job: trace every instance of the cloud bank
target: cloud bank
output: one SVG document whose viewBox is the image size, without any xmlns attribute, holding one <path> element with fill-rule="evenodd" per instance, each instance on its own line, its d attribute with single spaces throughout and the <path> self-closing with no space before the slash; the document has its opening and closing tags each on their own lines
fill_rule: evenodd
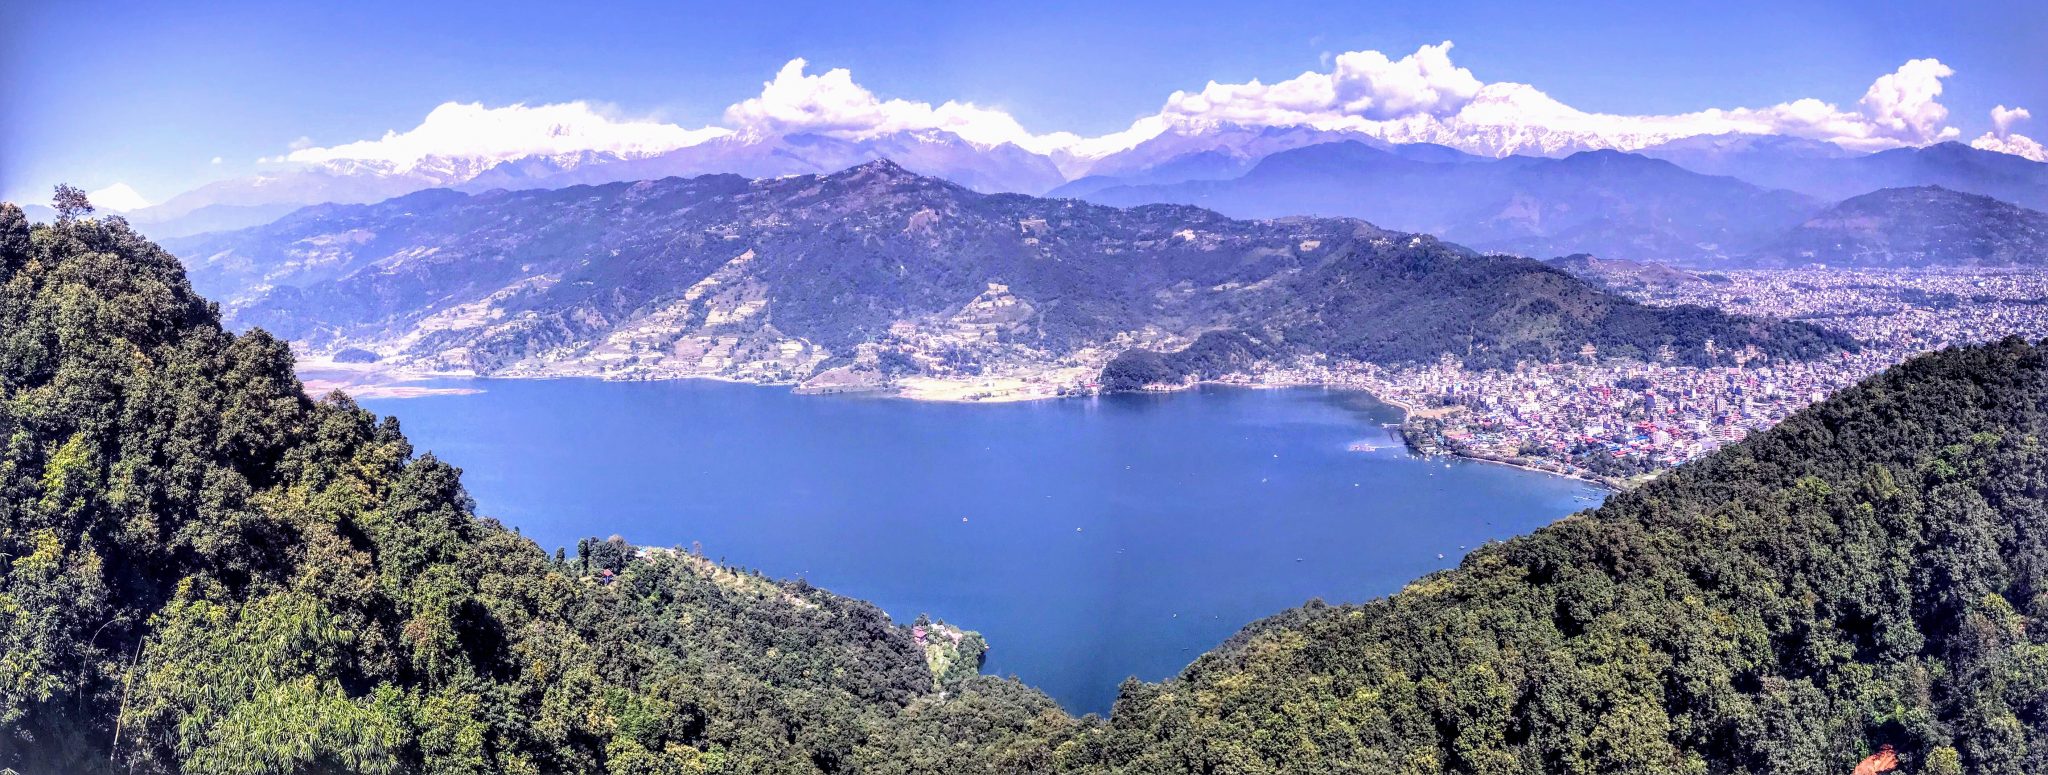
<svg viewBox="0 0 2048 775">
<path fill-rule="evenodd" d="M 764 83 L 760 95 L 730 106 L 724 113 L 727 122 L 740 132 L 757 135 L 784 135 L 808 132 L 860 139 L 907 131 L 944 130 L 976 144 L 1033 143 L 1037 139 L 1006 112 L 950 100 L 938 106 L 901 99 L 884 100 L 855 82 L 849 70 L 837 67 L 815 75 L 806 74 L 808 61 L 798 57 L 785 64 L 771 81 Z"/>
<path fill-rule="evenodd" d="M 1811 97 L 1763 107 L 1710 108 L 1688 113 L 1629 115 L 1586 112 L 1562 103 L 1531 84 L 1483 80 L 1451 59 L 1453 44 L 1447 40 L 1396 58 L 1377 51 L 1352 51 L 1328 57 L 1322 68 L 1277 82 L 1217 83 L 1169 94 L 1156 113 L 1142 117 L 1125 130 L 1093 138 L 1061 131 L 1033 133 L 1002 109 L 955 101 L 933 103 L 878 96 L 841 67 L 812 72 L 807 59 L 791 59 L 754 95 L 727 107 L 720 126 L 689 129 L 660 121 L 616 119 L 582 102 L 495 107 L 451 101 L 436 108 L 416 127 L 363 141 L 320 148 L 309 141 L 267 161 L 371 164 L 403 170 L 441 156 L 497 159 L 591 151 L 630 157 L 655 154 L 727 136 L 746 138 L 813 133 L 858 140 L 903 132 L 944 131 L 984 147 L 1009 143 L 1065 161 L 1100 158 L 1168 132 L 1189 132 L 1222 125 L 1254 127 L 1299 126 L 1358 133 L 1394 142 L 1434 142 L 1485 155 L 1554 154 L 1601 148 L 1632 150 L 1683 137 L 1730 133 L 1784 135 L 1832 142 L 1857 151 L 1949 141 L 1960 136 L 1940 99 L 1952 69 L 1934 58 L 1912 60 L 1875 79 L 1856 103 L 1844 106 Z M 1992 115 L 1994 129 L 1972 145 L 2040 159 L 2040 145 L 2010 129 L 2029 117 L 2025 109 L 1999 107 Z"/>
<path fill-rule="evenodd" d="M 2030 112 L 2026 108 L 1996 105 L 1990 113 L 1993 129 L 1971 142 L 1972 146 L 1979 149 L 2006 153 L 2037 161 L 2048 161 L 2048 149 L 2032 138 L 2012 132 L 2014 126 L 2031 118 Z"/>
<path fill-rule="evenodd" d="M 150 206 L 150 202 L 138 192 L 126 183 L 117 182 L 106 187 L 88 192 L 86 197 L 97 209 L 119 212 L 128 212 Z"/>
<path fill-rule="evenodd" d="M 261 160 L 307 163 L 350 162 L 380 164 L 402 172 L 437 158 L 475 158 L 501 160 L 530 156 L 590 152 L 610 153 L 629 158 L 656 154 L 730 134 L 730 130 L 713 127 L 690 129 L 654 120 L 619 120 L 601 113 L 583 101 L 532 106 L 517 104 L 490 109 L 479 103 L 445 103 L 433 109 L 417 127 L 403 132 L 389 131 L 382 138 L 319 148 L 303 137 L 284 155 Z"/>
<path fill-rule="evenodd" d="M 1959 131 L 1944 125 L 1949 111 L 1939 103 L 1943 80 L 1954 71 L 1933 58 L 1913 60 L 1875 80 L 1852 110 L 1811 98 L 1760 108 L 1712 109 L 1673 115 L 1624 115 L 1589 113 L 1561 103 L 1530 84 L 1481 81 L 1449 59 L 1452 43 L 1447 40 L 1396 60 L 1374 51 L 1352 52 L 1335 57 L 1330 72 L 1309 72 L 1279 83 L 1209 84 L 1198 92 L 1175 92 L 1161 112 L 1171 123 L 1309 126 L 1362 133 L 1394 142 L 1435 142 L 1471 150 L 1475 144 L 1496 154 L 1519 152 L 1554 153 L 1596 148 L 1634 149 L 1687 136 L 1733 133 L 1786 135 L 1834 142 L 1852 149 L 1870 150 L 1951 140 Z"/>
</svg>

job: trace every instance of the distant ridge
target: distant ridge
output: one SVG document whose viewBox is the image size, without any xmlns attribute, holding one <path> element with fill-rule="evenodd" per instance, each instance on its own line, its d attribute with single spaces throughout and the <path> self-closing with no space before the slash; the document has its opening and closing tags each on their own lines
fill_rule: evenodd
<svg viewBox="0 0 2048 775">
<path fill-rule="evenodd" d="M 1735 177 L 1760 186 L 1796 191 L 1822 200 L 1837 201 L 1887 188 L 1934 186 L 1991 197 L 2037 210 L 2048 209 L 2048 164 L 1950 141 L 1922 147 L 1903 147 L 1866 154 L 1851 153 L 1827 143 L 1768 136 L 1744 135 L 1688 138 L 1642 149 L 1639 154 L 1668 160 L 1695 171 Z"/>
<path fill-rule="evenodd" d="M 1935 267 L 2048 265 L 2048 214 L 1980 195 L 1953 191 L 1936 185 L 1886 189 L 1847 199 L 1804 222 L 1760 253 L 1757 264 L 1820 264 L 1862 267 Z"/>
<path fill-rule="evenodd" d="M 1089 196 L 1094 201 L 1125 206 L 1148 202 L 1176 202 L 1210 207 L 1236 217 L 1273 217 L 1290 214 L 1362 217 L 1398 230 L 1430 233 L 1480 249 L 1539 255 L 1586 253 L 1627 260 L 1714 262 L 1745 254 L 1821 208 L 1822 203 L 1787 191 L 1767 190 L 1732 178 L 1701 175 L 1665 161 L 1614 151 L 1582 152 L 1562 159 L 1514 158 L 1483 160 L 1386 151 L 1362 143 L 1348 142 L 1312 146 L 1270 155 L 1242 177 L 1230 180 L 1103 188 Z"/>
<path fill-rule="evenodd" d="M 1152 205 L 1125 209 L 1011 194 L 985 195 L 881 160 L 833 173 L 761 180 L 714 176 L 517 192 L 423 192 L 377 204 L 310 208 L 266 227 L 171 242 L 188 263 L 196 286 L 222 300 L 236 325 L 258 325 L 325 351 L 355 346 L 393 362 L 484 373 L 574 373 L 626 377 L 718 375 L 796 382 L 824 369 L 852 366 L 919 373 L 972 374 L 996 364 L 1064 361 L 1089 350 L 1096 359 L 1145 341 L 1187 339 L 1211 330 L 1257 330 L 1287 353 L 1318 353 L 1383 362 L 1423 360 L 1451 351 L 1477 364 L 1554 357 L 1591 341 L 1614 353 L 1695 348 L 1708 338 L 1785 357 L 1814 357 L 1848 344 L 1812 327 L 1640 306 L 1528 259 L 1476 254 L 1462 247 L 1342 218 L 1231 219 L 1193 206 Z"/>
</svg>

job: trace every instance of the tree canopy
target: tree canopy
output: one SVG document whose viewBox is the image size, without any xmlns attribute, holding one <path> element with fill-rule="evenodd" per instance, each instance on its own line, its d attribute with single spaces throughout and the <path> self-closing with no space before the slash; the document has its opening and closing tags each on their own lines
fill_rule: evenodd
<svg viewBox="0 0 2048 775">
<path fill-rule="evenodd" d="M 0 205 L 0 765 L 28 772 L 1153 773 L 1842 773 L 1888 744 L 1905 772 L 2010 775 L 2048 771 L 2048 411 L 2048 349 L 2019 340 L 1919 357 L 1597 509 L 1471 554 L 1461 565 L 1362 606 L 1309 605 L 1257 623 L 1162 684 L 1126 683 L 1110 720 L 1073 718 L 1028 686 L 979 675 L 981 638 L 924 621 L 899 626 L 869 604 L 677 552 L 594 538 L 558 556 L 475 512 L 454 466 L 411 448 L 394 419 L 377 419 L 342 395 L 306 398 L 284 343 L 262 332 L 225 333 L 215 307 L 192 293 L 176 260 L 113 218 L 76 217 L 32 228 L 13 205 Z M 1227 336 L 1201 351 L 1232 356 Z"/>
<path fill-rule="evenodd" d="M 843 772 L 911 739 L 888 726 L 914 707 L 923 726 L 950 693 L 1023 699 L 1025 708 L 1052 707 L 1033 690 L 978 675 L 980 637 L 924 643 L 869 604 L 710 562 L 689 552 L 641 550 L 615 538 L 558 561 L 515 532 L 475 515 L 455 467 L 409 446 L 395 419 L 379 420 L 339 393 L 314 402 L 304 395 L 285 344 L 259 331 L 238 337 L 221 330 L 215 307 L 191 293 L 176 259 L 136 235 L 119 219 L 74 218 L 31 228 L 16 207 L 0 204 L 0 582 L 0 765 L 28 772 L 613 772 Z M 1058 713 L 1039 721 L 1058 731 L 1076 723 Z"/>
</svg>

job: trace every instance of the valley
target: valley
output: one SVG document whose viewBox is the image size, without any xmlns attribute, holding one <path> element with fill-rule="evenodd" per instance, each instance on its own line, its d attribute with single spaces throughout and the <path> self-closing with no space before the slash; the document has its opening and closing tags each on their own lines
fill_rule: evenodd
<svg viewBox="0 0 2048 775">
<path fill-rule="evenodd" d="M 1586 343 L 1641 355 L 1671 344 L 1688 351 L 1708 339 L 1804 360 L 1850 344 L 1819 329 L 1695 310 L 1662 311 L 1627 301 L 1533 261 L 1489 254 L 1351 219 L 1298 217 L 1242 222 L 1190 207 L 1108 208 L 1067 200 L 980 194 L 882 161 L 834 173 L 755 181 L 723 176 L 475 195 L 429 191 L 373 205 L 311 207 L 266 227 L 171 241 L 191 266 L 196 287 L 225 299 L 231 324 L 260 327 L 294 340 L 309 358 L 372 364 L 395 373 L 624 379 L 703 377 L 796 386 L 811 393 L 908 389 L 913 396 L 1008 398 L 1054 396 L 1094 390 L 1092 375 L 1122 352 L 1181 348 L 1209 331 L 1238 331 L 1267 343 L 1276 361 L 1309 354 L 1382 363 L 1428 360 L 1448 351 L 1487 365 L 1560 356 Z"/>
<path fill-rule="evenodd" d="M 1004 403 L 1211 384 L 1367 389 L 1388 402 L 1442 413 L 1410 424 L 1413 449 L 1500 462 L 1626 487 L 1765 428 L 1837 389 L 1928 349 L 2042 333 L 2034 269 L 1998 266 L 2028 259 L 2027 216 L 1947 189 L 1899 189 L 1842 206 L 1900 213 L 1859 218 L 1948 225 L 1910 227 L 1884 244 L 1902 256 L 1990 250 L 1943 269 L 1680 269 L 1661 263 L 1576 254 L 1544 263 L 1488 254 L 1347 219 L 1234 220 L 1189 207 L 1102 208 L 1070 200 L 979 194 L 881 161 L 834 173 L 753 182 L 722 176 L 478 195 L 434 191 L 376 205 L 312 208 L 265 228 L 172 241 L 192 265 L 196 283 L 229 299 L 229 320 L 290 335 L 302 364 L 323 376 L 315 387 L 379 396 L 430 395 L 417 381 L 453 377 L 713 380 L 788 387 L 804 395 L 858 394 L 924 401 Z M 1900 288 L 1868 311 L 1842 295 Z M 1385 154 L 1344 144 L 1279 152 L 1274 159 L 1306 151 Z M 2016 220 L 1976 218 L 1989 207 Z"/>
<path fill-rule="evenodd" d="M 1453 519 L 1475 534 L 1458 563 L 1361 604 L 1311 601 L 1246 625 L 1160 682 L 1122 681 L 1109 716 L 1073 716 L 1029 684 L 977 674 L 993 644 L 970 630 L 812 587 L 801 556 L 786 582 L 691 548 L 651 549 L 587 535 L 551 554 L 518 528 L 478 515 L 461 471 L 345 396 L 309 400 L 284 343 L 264 333 L 228 334 L 174 259 L 115 220 L 76 219 L 30 228 L 15 207 L 0 205 L 1 421 L 13 428 L 0 485 L 37 497 L 0 500 L 0 538 L 11 550 L 4 652 L 48 680 L 0 682 L 10 767 L 104 771 L 109 760 L 161 772 L 227 755 L 370 762 L 378 770 L 483 762 L 478 769 L 534 770 L 539 762 L 662 762 L 701 769 L 859 772 L 940 750 L 1008 772 L 1215 771 L 1242 750 L 1281 773 L 1349 766 L 1387 748 L 1438 762 L 1586 760 L 1588 771 L 1656 771 L 1629 763 L 1683 761 L 1727 769 L 1790 762 L 1846 768 L 1881 747 L 1897 760 L 1977 764 L 2022 773 L 2044 748 L 2035 630 L 2044 530 L 2037 496 L 2048 356 L 2018 337 L 1911 359 L 1601 505 L 1505 541 L 1492 541 L 1497 501 L 1410 523 L 1423 548 L 1440 544 Z M 1068 540 L 1109 571 L 1076 589 L 1141 606 L 1124 612 L 1152 644 L 1182 617 L 1122 593 L 1190 570 L 1230 595 L 1232 569 L 1271 563 L 1286 580 L 1379 566 L 1266 491 L 1277 483 L 1347 503 L 1345 525 L 1382 496 L 1300 468 L 1363 475 L 1355 454 L 1409 473 L 1464 472 L 1445 496 L 1495 499 L 1475 483 L 1534 475 L 1486 465 L 1448 468 L 1359 445 L 1354 418 L 1287 442 L 1255 429 L 1300 427 L 1302 418 L 1252 413 L 1250 428 L 1166 419 L 1163 429 L 1221 433 L 1208 441 L 1111 429 L 1099 445 L 1110 452 L 1060 481 L 1130 480 L 1208 496 L 1210 529 L 1182 529 L 1201 510 L 1153 511 L 1150 497 L 997 519 L 993 536 L 961 504 L 1022 504 L 1047 482 L 1019 460 L 1074 455 L 1073 444 L 995 451 L 1028 435 L 969 431 L 947 462 L 986 470 L 938 479 L 962 488 L 933 508 L 888 509 L 886 478 L 828 474 L 824 493 L 778 467 L 756 486 L 728 487 L 760 455 L 734 454 L 716 422 L 752 432 L 774 419 L 796 423 L 782 443 L 826 441 L 832 424 L 859 442 L 829 455 L 857 471 L 920 475 L 901 455 L 872 454 L 905 422 L 830 422 L 876 408 L 1028 413 L 1080 403 L 983 408 L 804 398 L 711 383 L 579 384 L 690 401 L 688 386 L 774 397 L 783 407 L 611 412 L 615 399 L 550 400 L 577 380 L 518 380 L 546 410 L 463 416 L 461 406 L 497 392 L 408 399 L 452 402 L 454 435 L 435 442 L 459 461 L 486 447 L 532 456 L 524 467 L 481 464 L 476 485 L 508 507 L 537 506 L 565 521 L 519 518 L 554 544 L 618 514 L 618 501 L 522 499 L 515 488 L 637 459 L 589 453 L 566 440 L 668 455 L 697 445 L 696 472 L 657 460 L 607 497 L 652 495 L 665 516 L 692 497 L 733 499 L 688 522 L 694 529 L 837 561 L 909 558 L 904 580 L 929 595 L 934 565 L 972 574 L 1059 569 L 1069 551 L 1015 551 L 1021 540 Z M 1307 529 L 1262 553 L 1226 540 L 1217 559 L 1190 563 L 1186 546 L 1119 560 L 1148 541 L 1227 536 L 1264 520 Z M 1542 704 L 1548 694 L 1615 696 L 1637 708 L 1636 734 L 1618 746 L 1603 737 L 1604 699 Z M 879 520 L 905 520 L 950 548 L 862 551 Z M 1528 739 L 1446 740 L 1426 718 L 1482 729 L 1530 724 Z M 1187 396 L 1109 396 L 1102 408 L 1140 421 Z M 780 498 L 837 527 L 754 524 Z M 520 430 L 554 422 L 549 444 L 506 444 L 466 434 Z M 1194 453 L 1218 455 L 1216 470 L 1130 471 Z M 1384 522 L 1358 539 L 1423 564 Z M 1290 394 L 1236 392 L 1236 406 L 1271 409 Z M 1910 724 L 1873 720 L 1871 708 L 1912 708 Z M 270 721 L 300 713 L 328 720 L 280 732 Z M 1738 735 L 1762 717 L 1784 718 L 1790 729 Z M 452 727 L 480 743 L 465 751 L 442 745 Z M 651 435 L 656 444 L 605 434 L 604 425 Z M 962 420 L 939 418 L 931 429 L 958 434 Z M 851 520 L 817 507 L 859 505 Z M 648 478 L 681 489 L 649 494 Z"/>
<path fill-rule="evenodd" d="M 0 58 L 14 63 L 0 119 L 0 775 L 2040 775 L 2048 772 L 2048 152 L 2037 138 L 2048 6 L 2006 0 L 1912 3 L 1103 3 L 270 3 L 20 5 L 0 27 Z"/>
<path fill-rule="evenodd" d="M 902 622 L 924 613 L 979 631 L 989 642 L 986 672 L 1026 680 L 1075 713 L 1108 713 L 1121 680 L 1166 678 L 1255 619 L 1310 598 L 1354 601 L 1396 590 L 1413 576 L 1453 566 L 1466 552 L 1596 505 L 1604 494 L 1581 482 L 1494 466 L 1412 457 L 1388 428 L 1402 413 L 1353 390 L 1216 388 L 980 407 L 791 394 L 787 390 L 701 380 L 620 383 L 581 379 L 439 379 L 419 384 L 474 393 L 362 400 L 370 411 L 400 417 L 414 443 L 459 464 L 481 512 L 515 526 L 550 552 L 597 532 L 629 536 L 638 546 L 703 547 L 706 555 L 872 602 Z"/>
</svg>

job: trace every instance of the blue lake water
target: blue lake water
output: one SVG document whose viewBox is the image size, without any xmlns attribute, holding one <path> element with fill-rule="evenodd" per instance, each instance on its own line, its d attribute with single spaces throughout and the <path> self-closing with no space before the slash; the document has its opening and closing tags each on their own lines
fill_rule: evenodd
<svg viewBox="0 0 2048 775">
<path fill-rule="evenodd" d="M 900 622 L 924 613 L 982 632 L 992 645 L 986 671 L 1021 677 L 1077 712 L 1106 711 L 1124 677 L 1161 680 L 1250 622 L 1309 600 L 1360 601 L 1389 593 L 1426 572 L 1455 565 L 1465 548 L 1530 531 L 1597 501 L 1601 492 L 1578 482 L 1495 465 L 1411 458 L 1382 424 L 1399 419 L 1396 411 L 1354 391 L 1207 388 L 1171 395 L 1135 395 L 997 405 L 944 405 L 875 398 L 796 396 L 786 389 L 696 381 L 614 383 L 586 380 L 444 380 L 432 384 L 481 387 L 481 394 L 363 401 L 374 412 L 397 415 L 416 446 L 460 466 L 481 513 L 501 519 L 551 549 L 617 533 L 640 545 L 704 547 L 706 555 L 875 602 Z M 1376 452 L 1351 451 L 1356 441 L 1380 446 Z"/>
</svg>

